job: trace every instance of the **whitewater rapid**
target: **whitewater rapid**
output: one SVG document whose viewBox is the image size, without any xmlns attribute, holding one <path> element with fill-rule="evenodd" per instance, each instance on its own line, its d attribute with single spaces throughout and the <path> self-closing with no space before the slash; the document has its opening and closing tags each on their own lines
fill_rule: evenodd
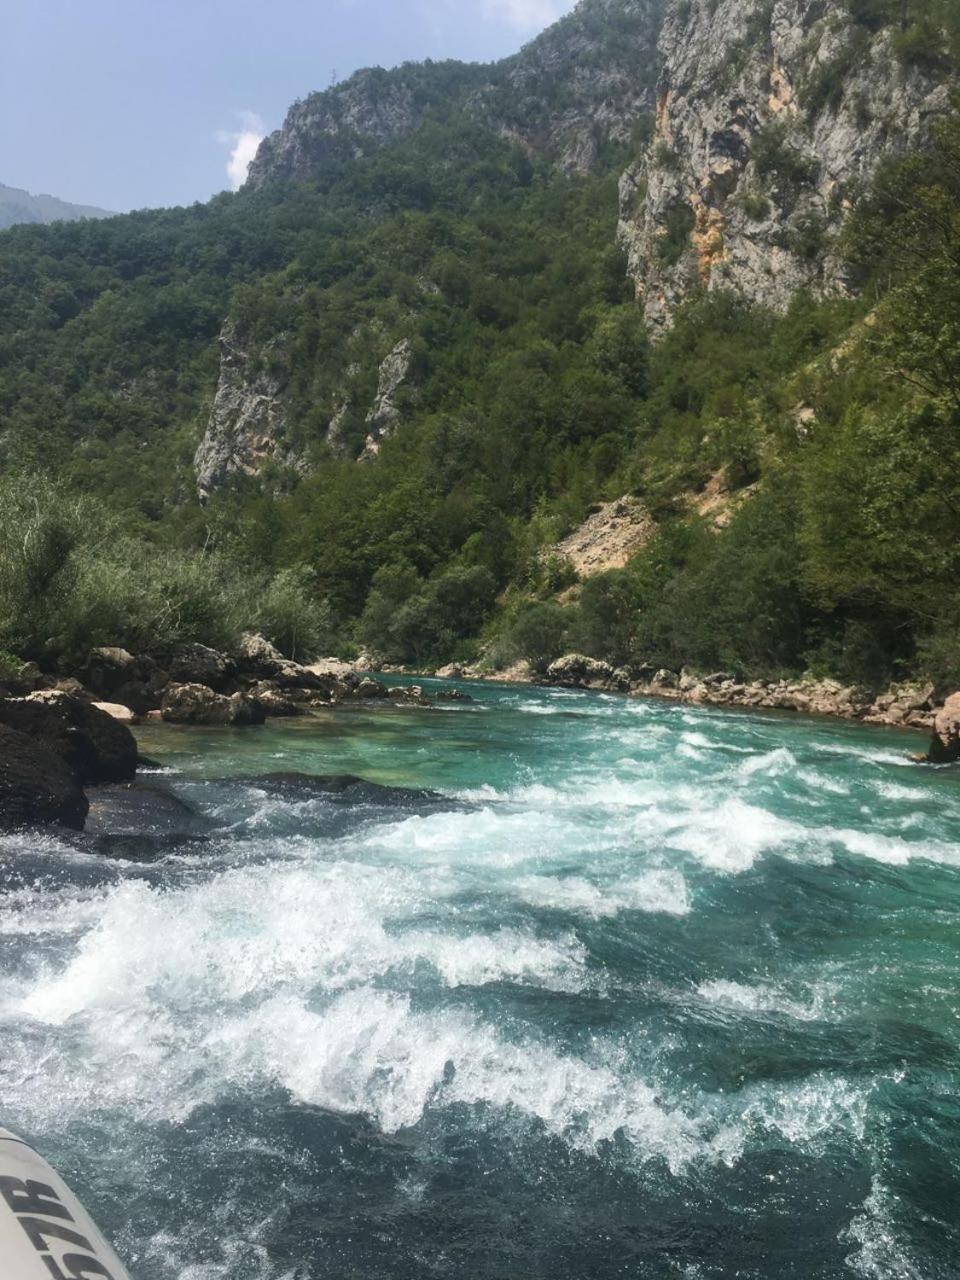
<svg viewBox="0 0 960 1280">
<path fill-rule="evenodd" d="M 960 1185 L 960 1120 L 956 1111 L 960 897 L 960 786 L 955 776 L 910 765 L 909 741 L 840 726 L 720 713 L 592 696 L 487 688 L 460 712 L 374 712 L 244 734 L 154 732 L 147 749 L 165 765 L 156 778 L 204 817 L 208 831 L 139 864 L 69 837 L 22 835 L 0 839 L 1 1118 L 59 1161 L 118 1241 L 137 1280 L 257 1280 L 350 1275 L 526 1276 L 919 1277 L 955 1276 L 957 1231 L 947 1207 Z M 257 782 L 278 769 L 356 774 L 402 789 L 363 803 Z M 921 1171 L 906 1186 L 903 1147 L 911 1132 Z M 941 1179 L 937 1194 L 923 1192 L 927 1166 Z M 931 1107 L 939 1123 L 916 1133 Z"/>
</svg>

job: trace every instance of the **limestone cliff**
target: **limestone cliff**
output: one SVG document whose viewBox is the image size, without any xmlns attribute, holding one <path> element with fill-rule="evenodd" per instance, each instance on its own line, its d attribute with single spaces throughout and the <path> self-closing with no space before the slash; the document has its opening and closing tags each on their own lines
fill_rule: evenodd
<svg viewBox="0 0 960 1280">
<path fill-rule="evenodd" d="M 232 320 L 226 320 L 220 338 L 221 360 L 219 381 L 206 432 L 197 451 L 194 464 L 198 491 L 202 501 L 235 475 L 257 475 L 270 460 L 290 464 L 297 460 L 286 439 L 287 426 L 282 381 L 257 354 L 249 340 Z"/>
<path fill-rule="evenodd" d="M 610 144 L 629 144 L 639 122 L 653 110 L 658 38 L 664 0 L 582 0 L 575 10 L 511 58 L 490 66 L 438 63 L 409 64 L 390 71 L 377 68 L 361 71 L 345 82 L 294 105 L 281 129 L 265 140 L 249 172 L 249 185 L 255 189 L 278 180 L 308 180 L 335 156 L 362 155 L 414 131 L 428 112 L 443 114 L 461 112 L 536 155 L 547 157 L 568 172 L 589 170 Z"/>
<path fill-rule="evenodd" d="M 377 397 L 366 419 L 368 434 L 360 461 L 371 461 L 379 455 L 382 441 L 390 437 L 396 429 L 401 419 L 401 411 L 397 402 L 397 395 L 408 379 L 413 361 L 413 346 L 409 339 L 402 339 L 390 352 L 380 366 Z"/>
<path fill-rule="evenodd" d="M 654 137 L 645 155 L 624 174 L 621 185 L 621 240 L 629 255 L 629 269 L 651 325 L 661 326 L 692 287 L 733 288 L 754 301 L 782 310 L 800 287 L 842 293 L 850 287 L 834 240 L 853 198 L 886 155 L 908 151 L 922 140 L 933 117 L 949 105 L 948 86 L 897 55 L 894 29 L 861 25 L 843 0 L 671 0 L 660 36 L 660 69 Z"/>
</svg>

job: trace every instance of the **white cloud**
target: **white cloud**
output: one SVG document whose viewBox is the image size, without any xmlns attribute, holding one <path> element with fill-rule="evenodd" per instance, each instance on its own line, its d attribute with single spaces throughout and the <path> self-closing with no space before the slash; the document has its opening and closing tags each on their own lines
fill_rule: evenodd
<svg viewBox="0 0 960 1280">
<path fill-rule="evenodd" d="M 233 190 L 237 192 L 246 180 L 249 168 L 265 135 L 265 127 L 260 117 L 252 112 L 246 111 L 239 114 L 242 126 L 238 131 L 221 131 L 218 135 L 218 141 L 231 150 L 226 165 L 226 170 Z"/>
<path fill-rule="evenodd" d="M 483 10 L 487 16 L 505 21 L 523 31 L 541 30 L 556 21 L 573 7 L 573 0 L 483 0 Z"/>
</svg>

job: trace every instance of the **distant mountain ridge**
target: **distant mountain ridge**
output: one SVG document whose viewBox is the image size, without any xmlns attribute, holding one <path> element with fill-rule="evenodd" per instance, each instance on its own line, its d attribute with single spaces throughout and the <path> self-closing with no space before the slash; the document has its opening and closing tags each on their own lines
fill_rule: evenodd
<svg viewBox="0 0 960 1280">
<path fill-rule="evenodd" d="M 114 216 L 111 212 L 97 207 L 76 205 L 47 194 L 34 195 L 25 190 L 12 187 L 0 183 L 0 230 L 25 223 L 46 225 L 56 222 L 72 222 L 84 219 L 99 219 Z"/>
</svg>

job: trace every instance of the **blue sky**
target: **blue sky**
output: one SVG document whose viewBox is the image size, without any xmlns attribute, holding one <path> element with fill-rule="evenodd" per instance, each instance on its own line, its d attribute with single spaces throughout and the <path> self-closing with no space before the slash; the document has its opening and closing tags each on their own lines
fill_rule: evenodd
<svg viewBox="0 0 960 1280">
<path fill-rule="evenodd" d="M 363 65 L 390 66 L 409 59 L 453 57 L 485 61 L 506 55 L 574 5 L 571 0 L 0 0 L 0 110 L 6 123 L 0 135 L 0 183 L 116 210 L 188 203 L 235 185 L 258 134 L 279 127 L 289 103 L 315 89 L 327 86 L 335 69 L 342 78 Z"/>
</svg>

